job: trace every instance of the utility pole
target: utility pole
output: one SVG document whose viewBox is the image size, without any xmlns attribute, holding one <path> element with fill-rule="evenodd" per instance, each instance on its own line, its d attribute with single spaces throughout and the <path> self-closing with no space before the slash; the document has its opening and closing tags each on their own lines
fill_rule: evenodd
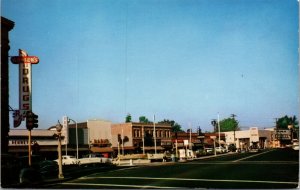
<svg viewBox="0 0 300 190">
<path fill-rule="evenodd" d="M 124 140 L 123 127 L 122 128 L 122 133 L 121 137 L 122 145 L 122 155 L 124 155 Z"/>
<path fill-rule="evenodd" d="M 144 126 L 142 126 L 142 136 L 143 150 L 143 154 L 145 154 L 145 150 L 144 137 Z"/>
<path fill-rule="evenodd" d="M 156 135 L 155 122 L 155 115 L 153 115 L 153 121 L 154 119 L 153 123 L 154 127 L 154 132 L 153 136 L 154 138 L 154 142 L 155 154 L 157 154 L 156 145 Z"/>
<path fill-rule="evenodd" d="M 189 148 L 191 151 L 192 149 L 192 140 L 191 135 L 192 131 L 191 124 L 190 125 L 190 136 L 189 141 L 190 139 Z"/>
<path fill-rule="evenodd" d="M 218 135 L 219 147 L 221 146 L 220 143 L 220 127 L 219 116 L 219 112 L 218 114 Z"/>
</svg>

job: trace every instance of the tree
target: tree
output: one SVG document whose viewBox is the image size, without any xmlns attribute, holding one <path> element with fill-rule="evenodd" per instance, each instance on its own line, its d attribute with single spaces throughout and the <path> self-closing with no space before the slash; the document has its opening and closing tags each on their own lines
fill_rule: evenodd
<svg viewBox="0 0 300 190">
<path fill-rule="evenodd" d="M 218 123 L 216 119 L 214 119 L 211 121 L 211 125 L 214 127 L 214 132 L 217 132 L 218 130 Z"/>
<path fill-rule="evenodd" d="M 125 122 L 128 123 L 132 121 L 132 118 L 130 114 L 128 113 L 125 119 Z"/>
<path fill-rule="evenodd" d="M 163 121 L 157 122 L 159 123 L 170 124 L 171 126 L 172 133 L 173 132 L 180 132 L 184 131 L 182 130 L 180 125 L 173 120 L 169 120 L 165 119 Z"/>
<path fill-rule="evenodd" d="M 139 122 L 142 123 L 149 123 L 148 117 L 147 119 L 145 116 L 140 116 L 139 118 Z"/>
<path fill-rule="evenodd" d="M 290 117 L 289 117 L 286 115 L 282 117 L 277 119 L 276 124 L 276 128 L 281 129 L 288 129 L 288 125 L 292 125 L 297 128 L 298 128 L 298 122 L 296 116 Z"/>
<path fill-rule="evenodd" d="M 144 140 L 144 145 L 147 146 L 154 146 L 154 142 L 153 135 L 151 135 L 148 131 L 145 133 Z"/>
<path fill-rule="evenodd" d="M 231 131 L 235 131 L 239 130 L 238 124 L 239 124 L 237 120 L 233 117 L 229 117 L 229 118 L 224 119 L 220 121 L 220 131 L 222 132 Z"/>
<path fill-rule="evenodd" d="M 199 136 L 203 135 L 202 130 L 200 126 L 198 126 L 197 129 L 197 133 Z"/>
<path fill-rule="evenodd" d="M 237 115 L 233 114 L 232 114 L 231 115 L 231 116 L 234 120 Z"/>
</svg>

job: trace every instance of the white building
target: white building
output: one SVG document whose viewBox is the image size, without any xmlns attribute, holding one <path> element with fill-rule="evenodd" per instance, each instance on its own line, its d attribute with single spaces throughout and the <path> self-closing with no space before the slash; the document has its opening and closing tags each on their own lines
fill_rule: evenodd
<svg viewBox="0 0 300 190">
<path fill-rule="evenodd" d="M 247 149 L 255 143 L 261 148 L 267 148 L 272 146 L 272 141 L 273 141 L 272 137 L 273 131 L 272 129 L 259 129 L 256 127 L 252 127 L 248 129 L 250 130 L 236 131 L 224 132 L 225 136 L 226 145 L 235 144 L 236 148 Z"/>
<path fill-rule="evenodd" d="M 111 127 L 112 123 L 109 121 L 96 119 L 92 119 L 87 121 L 87 127 L 89 131 L 89 139 L 90 143 L 94 143 L 94 141 L 96 141 L 100 140 L 100 141 L 105 139 L 111 142 L 112 138 L 111 131 Z"/>
<path fill-rule="evenodd" d="M 62 140 L 62 150 L 63 154 L 76 155 L 78 150 L 79 157 L 84 154 L 88 153 L 89 151 L 101 153 L 108 157 L 113 151 L 111 147 L 111 122 L 103 120 L 88 120 L 87 122 L 83 122 L 77 123 L 77 128 L 75 123 L 64 125 L 61 138 Z M 37 153 L 42 155 L 47 158 L 56 159 L 57 157 L 57 148 L 58 142 L 55 136 L 56 132 L 57 133 L 55 125 L 47 129 L 35 129 L 31 131 L 31 141 L 32 146 L 33 154 Z M 10 129 L 9 136 L 9 152 L 14 153 L 20 155 L 28 155 L 28 135 L 29 133 L 27 129 Z M 76 133 L 76 128 L 77 130 L 77 136 Z"/>
</svg>

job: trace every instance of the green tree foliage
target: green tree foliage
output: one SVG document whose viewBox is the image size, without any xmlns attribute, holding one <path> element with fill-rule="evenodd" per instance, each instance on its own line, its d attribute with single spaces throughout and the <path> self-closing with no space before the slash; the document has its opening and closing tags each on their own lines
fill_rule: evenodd
<svg viewBox="0 0 300 190">
<path fill-rule="evenodd" d="M 238 125 L 239 124 L 237 120 L 233 117 L 229 117 L 231 118 L 227 118 L 220 121 L 220 131 L 222 132 L 231 131 L 235 131 L 239 130 Z"/>
<path fill-rule="evenodd" d="M 150 121 L 148 120 L 149 119 L 144 116 L 140 116 L 139 118 L 139 122 L 142 123 L 150 123 Z"/>
<path fill-rule="evenodd" d="M 130 114 L 128 113 L 125 119 L 125 122 L 128 123 L 132 121 L 132 118 Z"/>
<path fill-rule="evenodd" d="M 276 124 L 276 128 L 283 129 L 288 129 L 288 125 L 292 125 L 297 128 L 298 128 L 298 122 L 296 116 L 290 117 L 289 117 L 286 115 L 282 117 L 277 119 Z"/>
<path fill-rule="evenodd" d="M 123 143 L 124 144 L 129 141 L 129 140 L 128 136 L 124 136 L 122 140 L 122 138 L 121 134 L 118 134 L 118 143 L 121 144 Z"/>
<path fill-rule="evenodd" d="M 172 129 L 171 128 L 172 132 L 180 132 L 184 130 L 181 129 L 181 125 L 180 125 L 173 120 L 169 120 L 165 119 L 163 121 L 157 122 L 160 123 L 170 124 Z"/>
<path fill-rule="evenodd" d="M 145 133 L 144 142 L 145 146 L 154 146 L 154 142 L 153 135 L 152 135 L 148 132 Z"/>
</svg>

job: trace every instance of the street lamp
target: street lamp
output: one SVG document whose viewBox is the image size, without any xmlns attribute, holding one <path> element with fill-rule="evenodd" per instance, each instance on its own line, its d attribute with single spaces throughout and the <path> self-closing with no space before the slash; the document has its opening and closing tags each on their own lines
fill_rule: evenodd
<svg viewBox="0 0 300 190">
<path fill-rule="evenodd" d="M 58 160 L 59 172 L 58 177 L 59 179 L 63 179 L 64 178 L 62 170 L 62 158 L 61 143 L 61 134 L 62 126 L 59 122 L 59 120 L 56 126 L 57 133 L 58 137 Z"/>
</svg>

